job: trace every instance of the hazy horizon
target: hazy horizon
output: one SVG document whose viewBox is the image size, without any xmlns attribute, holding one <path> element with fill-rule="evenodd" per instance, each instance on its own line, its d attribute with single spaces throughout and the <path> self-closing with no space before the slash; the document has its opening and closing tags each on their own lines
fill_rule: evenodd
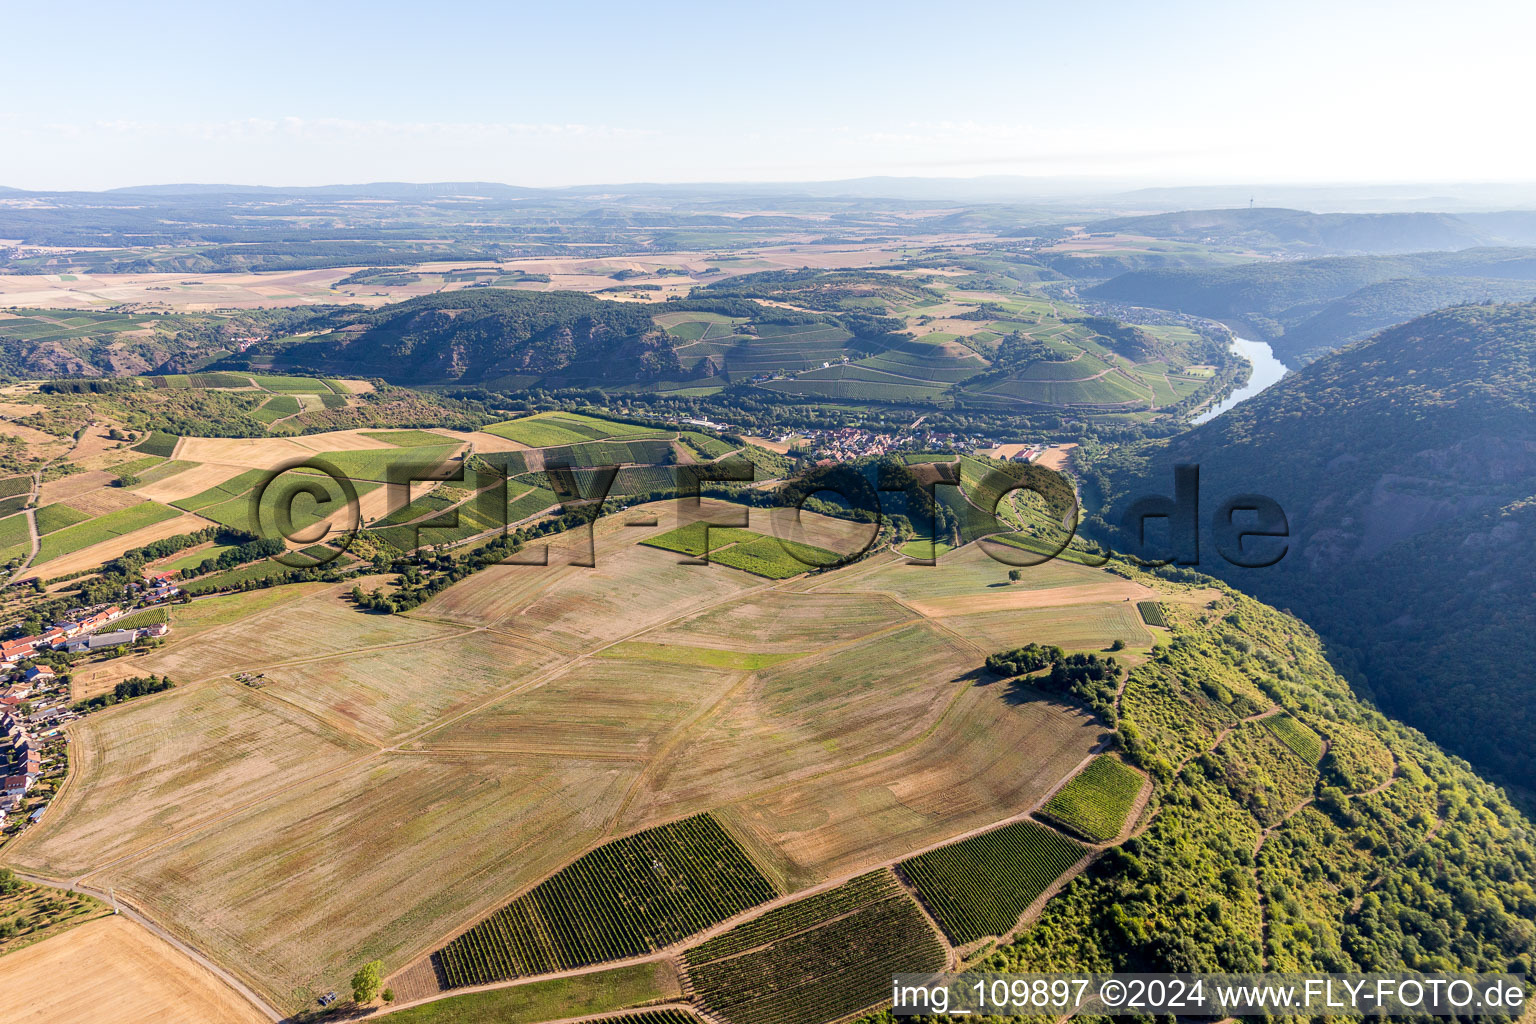
<svg viewBox="0 0 1536 1024">
<path fill-rule="evenodd" d="M 89 2 L 71 17 L 67 71 L 55 46 L 13 47 L 8 108 L 0 117 L 9 157 L 0 181 L 28 190 L 89 190 L 170 182 L 274 182 L 294 187 L 342 182 L 489 181 L 541 187 L 641 182 L 806 182 L 874 176 L 1082 178 L 1136 186 L 1522 180 L 1536 167 L 1536 143 L 1503 116 L 1497 97 L 1524 93 L 1524 41 L 1536 26 L 1536 11 L 1508 4 L 1475 3 L 1452 21 L 1424 3 L 1374 11 L 1311 3 L 1284 16 L 1197 2 L 1149 10 L 1118 2 L 1064 10 L 1044 5 L 987 4 L 941 20 L 922 5 L 789 5 L 763 12 L 688 5 L 659 13 L 615 4 L 569 12 L 542 8 L 498 8 L 424 22 L 418 8 L 400 4 L 270 5 L 257 13 L 190 6 L 158 8 L 155 16 Z M 16 40 L 59 38 L 50 13 L 17 5 L 7 17 Z"/>
</svg>

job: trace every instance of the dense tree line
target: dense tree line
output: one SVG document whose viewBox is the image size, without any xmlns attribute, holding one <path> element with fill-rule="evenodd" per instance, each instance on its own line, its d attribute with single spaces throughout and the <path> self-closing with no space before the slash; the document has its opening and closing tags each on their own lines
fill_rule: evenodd
<svg viewBox="0 0 1536 1024">
<path fill-rule="evenodd" d="M 1115 697 L 1121 675 L 1120 666 L 1113 656 L 1102 658 L 1092 653 L 1067 653 L 1059 646 L 1030 643 L 1023 647 L 996 653 L 986 659 L 986 668 L 993 673 L 1046 692 L 1069 695 L 1083 702 L 1112 727 L 1116 725 Z M 1035 675 L 1048 668 L 1044 675 Z"/>
<path fill-rule="evenodd" d="M 168 676 L 156 676 L 152 674 L 146 677 L 133 677 L 118 682 L 111 693 L 104 693 L 73 704 L 75 710 L 82 712 L 101 709 L 127 700 L 168 690 L 174 686 Z"/>
</svg>

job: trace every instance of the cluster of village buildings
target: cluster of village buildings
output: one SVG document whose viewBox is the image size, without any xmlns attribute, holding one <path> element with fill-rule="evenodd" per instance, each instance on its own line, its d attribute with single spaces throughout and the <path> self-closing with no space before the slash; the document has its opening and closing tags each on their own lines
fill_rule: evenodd
<svg viewBox="0 0 1536 1024">
<path fill-rule="evenodd" d="M 8 816 L 23 809 L 29 793 L 41 776 L 45 762 L 43 744 L 60 736 L 58 726 L 76 715 L 70 708 L 68 686 L 48 664 L 19 665 L 47 651 L 88 652 L 131 644 L 142 638 L 165 636 L 170 626 L 163 622 L 137 628 L 106 630 L 126 613 L 120 605 L 111 605 L 54 625 L 40 634 L 0 642 L 0 672 L 8 677 L 0 681 L 0 829 L 6 825 Z M 30 812 L 29 820 L 34 822 L 44 814 L 41 805 Z"/>
<path fill-rule="evenodd" d="M 0 755 L 6 761 L 0 781 L 0 826 L 4 825 L 8 814 L 21 808 L 24 798 L 42 773 L 41 744 L 31 732 L 18 706 L 36 690 L 56 681 L 54 671 L 46 666 L 35 666 L 26 671 L 20 680 L 6 687 L 4 699 L 0 699 Z M 40 808 L 33 816 L 34 820 L 42 815 Z"/>
<path fill-rule="evenodd" d="M 118 630 L 106 633 L 96 632 L 124 615 L 121 606 L 114 605 L 77 620 L 55 624 L 41 634 L 0 642 L 0 663 L 12 664 L 47 650 L 61 650 L 67 653 L 88 652 L 132 643 L 143 637 L 155 637 L 164 635 L 169 627 L 161 622 L 137 629 Z"/>
<path fill-rule="evenodd" d="M 983 436 L 948 432 L 931 431 L 888 433 L 853 427 L 803 432 L 785 440 L 807 450 L 811 456 L 819 461 L 842 462 L 865 456 L 887 454 L 904 451 L 948 451 L 968 453 L 992 448 L 996 442 Z"/>
</svg>

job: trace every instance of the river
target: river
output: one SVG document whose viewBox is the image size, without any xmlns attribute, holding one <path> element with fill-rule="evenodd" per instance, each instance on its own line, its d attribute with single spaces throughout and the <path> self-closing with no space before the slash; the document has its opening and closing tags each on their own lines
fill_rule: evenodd
<svg viewBox="0 0 1536 1024">
<path fill-rule="evenodd" d="M 1247 382 L 1216 405 L 1193 419 L 1190 423 L 1197 425 L 1205 423 L 1231 408 L 1261 392 L 1282 379 L 1290 370 L 1277 359 L 1269 343 L 1241 338 L 1234 335 L 1231 348 L 1232 352 L 1246 359 L 1253 367 Z"/>
</svg>

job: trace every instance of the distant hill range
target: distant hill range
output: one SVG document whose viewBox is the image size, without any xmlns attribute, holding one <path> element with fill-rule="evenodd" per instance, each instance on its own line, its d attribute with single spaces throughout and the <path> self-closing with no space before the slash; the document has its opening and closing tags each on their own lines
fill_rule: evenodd
<svg viewBox="0 0 1536 1024">
<path fill-rule="evenodd" d="M 1261 249 L 1304 247 L 1323 253 L 1398 253 L 1465 249 L 1479 246 L 1536 244 L 1536 211 L 1473 213 L 1395 212 L 1391 213 L 1315 213 L 1302 210 L 1275 208 L 1241 208 L 1186 211 L 1102 220 L 1086 225 L 1090 233 L 1112 232 Z"/>
<path fill-rule="evenodd" d="M 1536 299 L 1536 248 L 1503 247 L 1390 255 L 1346 256 L 1246 263 L 1234 266 L 1135 269 L 1085 290 L 1093 299 L 1193 313 L 1223 321 L 1238 330 L 1270 342 L 1281 360 L 1294 367 L 1362 338 L 1379 329 L 1453 304 Z"/>
<path fill-rule="evenodd" d="M 1114 452 L 1095 465 L 1089 481 L 1107 500 L 1097 528 L 1113 536 L 1129 503 L 1146 494 L 1172 494 L 1175 464 L 1199 464 L 1203 515 L 1209 517 L 1224 497 L 1252 491 L 1276 499 L 1288 515 L 1292 540 L 1286 557 L 1269 569 L 1231 567 L 1214 553 L 1209 519 L 1202 520 L 1201 568 L 1305 619 L 1328 638 L 1341 664 L 1351 665 L 1382 706 L 1506 781 L 1529 787 L 1536 772 L 1536 642 L 1530 611 L 1536 603 L 1536 388 L 1536 304 L 1453 307 L 1404 324 L 1313 364 L 1211 422 L 1176 437 Z"/>
</svg>

